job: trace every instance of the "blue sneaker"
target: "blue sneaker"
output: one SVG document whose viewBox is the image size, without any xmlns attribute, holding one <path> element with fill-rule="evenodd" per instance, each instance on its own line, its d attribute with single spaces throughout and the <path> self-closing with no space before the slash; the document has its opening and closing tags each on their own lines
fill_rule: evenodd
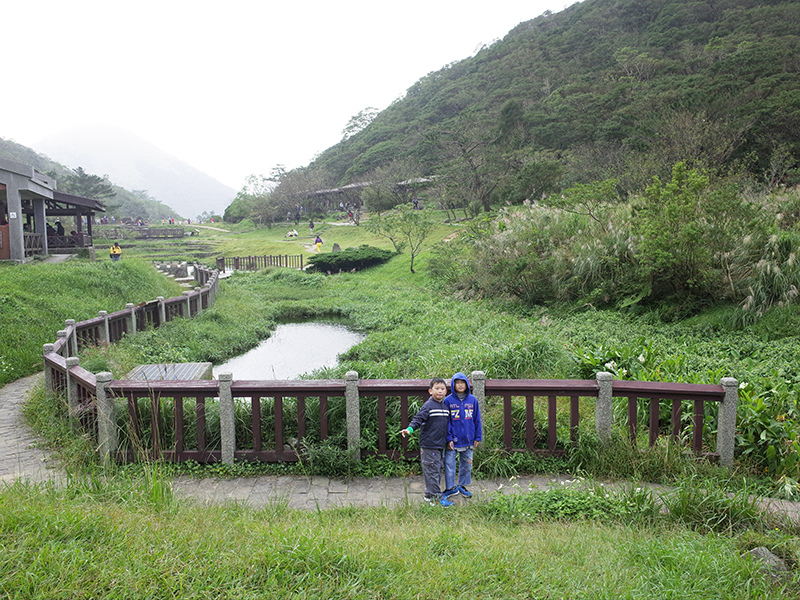
<svg viewBox="0 0 800 600">
<path fill-rule="evenodd" d="M 463 486 L 457 486 L 456 491 L 462 495 L 467 498 L 471 498 L 473 494 L 469 491 Z"/>
<path fill-rule="evenodd" d="M 444 496 L 441 497 L 440 502 L 441 506 L 446 507 L 450 507 L 454 504 L 450 501 Z"/>
<path fill-rule="evenodd" d="M 454 487 L 449 489 L 448 489 L 443 492 L 442 497 L 447 498 L 450 496 L 456 495 L 460 492 L 457 486 Z"/>
</svg>

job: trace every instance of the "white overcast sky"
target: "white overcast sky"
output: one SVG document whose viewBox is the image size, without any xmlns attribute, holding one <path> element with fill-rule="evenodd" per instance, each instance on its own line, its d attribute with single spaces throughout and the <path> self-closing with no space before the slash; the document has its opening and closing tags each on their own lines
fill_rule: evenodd
<svg viewBox="0 0 800 600">
<path fill-rule="evenodd" d="M 277 163 L 293 168 L 308 164 L 315 155 L 338 142 L 349 119 L 367 106 L 383 109 L 427 73 L 474 54 L 476 48 L 502 37 L 520 22 L 573 5 L 574 0 L 407 0 L 395 2 L 336 0 L 136 0 L 2 0 L 0 36 L 0 137 L 31 147 L 45 137 L 87 125 L 108 125 L 132 132 L 238 191 L 249 174 L 267 174 Z"/>
</svg>

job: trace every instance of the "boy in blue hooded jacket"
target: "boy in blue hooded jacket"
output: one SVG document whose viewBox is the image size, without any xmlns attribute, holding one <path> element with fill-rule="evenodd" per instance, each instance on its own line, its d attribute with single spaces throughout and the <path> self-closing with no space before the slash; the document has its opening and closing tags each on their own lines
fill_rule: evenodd
<svg viewBox="0 0 800 600">
<path fill-rule="evenodd" d="M 453 377 L 451 381 L 451 393 L 445 398 L 444 403 L 450 414 L 450 421 L 448 430 L 447 445 L 445 452 L 445 477 L 446 489 L 443 493 L 444 498 L 460 493 L 466 498 L 470 498 L 473 494 L 465 487 L 471 483 L 471 476 L 473 457 L 473 450 L 482 439 L 482 429 L 479 406 L 476 397 L 472 395 L 469 382 L 465 374 L 458 372 Z M 456 485 L 456 468 L 458 464 L 458 485 Z"/>
</svg>

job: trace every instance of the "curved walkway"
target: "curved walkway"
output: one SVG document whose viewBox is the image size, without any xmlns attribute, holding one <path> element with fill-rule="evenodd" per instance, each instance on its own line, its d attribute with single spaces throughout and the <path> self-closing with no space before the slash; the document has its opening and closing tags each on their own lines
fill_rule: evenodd
<svg viewBox="0 0 800 600">
<path fill-rule="evenodd" d="M 38 483 L 46 481 L 59 481 L 63 479 L 63 475 L 56 465 L 48 464 L 48 455 L 36 446 L 37 440 L 30 432 L 22 418 L 21 409 L 29 391 L 42 376 L 38 374 L 19 379 L 0 388 L 0 482 L 9 483 L 21 479 Z"/>
<path fill-rule="evenodd" d="M 314 510 L 347 506 L 392 506 L 405 503 L 421 503 L 424 490 L 422 476 L 383 478 L 354 478 L 348 481 L 315 476 L 266 476 L 226 479 L 209 478 L 199 479 L 184 476 L 173 479 L 173 490 L 176 496 L 207 504 L 234 502 L 256 508 L 277 504 L 285 504 L 291 508 Z M 48 457 L 47 453 L 37 447 L 37 438 L 30 433 L 22 418 L 21 409 L 29 392 L 43 375 L 37 374 L 11 382 L 0 389 L 0 485 L 22 480 L 38 483 L 49 481 L 61 484 L 66 480 L 65 474 Z M 470 488 L 477 499 L 496 492 L 515 493 L 569 483 L 568 476 L 521 476 L 511 481 L 504 479 L 476 481 Z M 772 512 L 784 513 L 800 526 L 800 503 L 765 498 L 763 506 Z M 456 504 L 467 502 L 462 496 L 451 498 Z"/>
</svg>

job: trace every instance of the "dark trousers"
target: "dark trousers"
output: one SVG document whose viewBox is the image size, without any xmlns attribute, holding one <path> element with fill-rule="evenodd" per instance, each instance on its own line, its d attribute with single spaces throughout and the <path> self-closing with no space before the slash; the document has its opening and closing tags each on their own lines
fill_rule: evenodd
<svg viewBox="0 0 800 600">
<path fill-rule="evenodd" d="M 429 448 L 420 448 L 421 463 L 425 486 L 425 496 L 439 496 L 441 493 L 440 483 L 443 465 L 444 449 L 440 448 L 435 449 Z"/>
</svg>

